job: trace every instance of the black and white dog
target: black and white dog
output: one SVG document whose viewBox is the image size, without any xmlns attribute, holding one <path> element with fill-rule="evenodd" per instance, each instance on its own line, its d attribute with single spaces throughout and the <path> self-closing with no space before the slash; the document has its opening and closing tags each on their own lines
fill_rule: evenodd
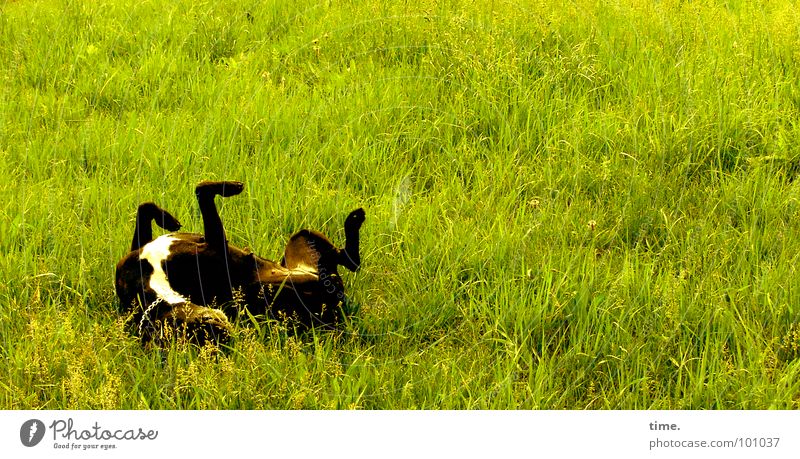
<svg viewBox="0 0 800 459">
<path fill-rule="evenodd" d="M 177 219 L 153 203 L 143 203 L 138 208 L 131 250 L 117 265 L 115 286 L 122 312 L 133 312 L 132 319 L 143 341 L 163 342 L 171 330 L 183 330 L 191 340 L 199 344 L 209 341 L 226 341 L 230 332 L 230 321 L 246 310 L 248 314 L 279 319 L 290 318 L 301 328 L 334 325 L 341 319 L 341 307 L 345 297 L 343 283 L 337 269 L 339 264 L 354 272 L 360 267 L 359 232 L 365 218 L 364 209 L 358 209 L 350 213 L 344 223 L 346 241 L 343 250 L 334 246 L 327 237 L 317 231 L 301 230 L 290 238 L 280 264 L 229 244 L 214 201 L 215 196 L 229 197 L 241 193 L 245 185 L 239 182 L 201 182 L 195 190 L 204 224 L 204 234 L 176 232 L 181 226 Z M 151 225 L 154 220 L 160 227 L 173 232 L 153 239 Z"/>
</svg>

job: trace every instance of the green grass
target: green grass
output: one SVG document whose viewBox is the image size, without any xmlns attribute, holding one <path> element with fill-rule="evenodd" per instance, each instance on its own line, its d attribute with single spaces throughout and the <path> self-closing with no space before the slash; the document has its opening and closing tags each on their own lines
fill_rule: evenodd
<svg viewBox="0 0 800 459">
<path fill-rule="evenodd" d="M 526 408 L 567 409 L 800 408 L 800 180 L 800 5 L 795 1 L 432 1 L 104 1 L 0 1 L 0 193 L 0 354 L 0 409 L 119 408 Z M 318 228 L 343 243 L 342 220 L 348 211 L 364 205 L 363 272 L 344 275 L 348 291 L 359 310 L 343 332 L 289 337 L 277 327 L 238 327 L 231 349 L 223 353 L 177 345 L 164 351 L 144 350 L 121 324 L 113 289 L 114 266 L 129 245 L 136 205 L 151 199 L 174 213 L 191 232 L 202 228 L 192 189 L 200 179 L 244 180 L 245 194 L 222 201 L 222 215 L 233 243 L 277 259 L 290 233 L 303 227 Z"/>
</svg>

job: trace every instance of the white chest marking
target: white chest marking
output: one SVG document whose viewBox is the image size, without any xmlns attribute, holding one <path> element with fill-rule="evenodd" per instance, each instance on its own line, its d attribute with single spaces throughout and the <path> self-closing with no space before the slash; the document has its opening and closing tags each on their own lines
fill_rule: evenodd
<svg viewBox="0 0 800 459">
<path fill-rule="evenodd" d="M 167 258 L 170 253 L 169 249 L 173 242 L 177 239 L 168 235 L 163 235 L 150 242 L 143 247 L 140 255 L 140 259 L 147 260 L 154 269 L 149 281 L 149 287 L 163 300 L 172 305 L 180 303 L 188 302 L 188 299 L 178 293 L 172 288 L 162 267 L 162 262 Z"/>
</svg>

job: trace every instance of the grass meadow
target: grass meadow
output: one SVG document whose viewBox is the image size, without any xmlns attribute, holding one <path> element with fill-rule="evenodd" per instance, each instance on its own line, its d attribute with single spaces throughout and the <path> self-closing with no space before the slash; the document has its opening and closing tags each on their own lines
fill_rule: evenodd
<svg viewBox="0 0 800 459">
<path fill-rule="evenodd" d="M 2 409 L 790 409 L 800 407 L 800 96 L 800 4 L 796 1 L 503 0 L 309 1 L 2 0 L 0 4 L 0 400 Z M 243 195 L 218 201 L 231 242 L 277 260 L 289 235 L 303 227 L 317 228 L 343 244 L 342 222 L 348 211 L 364 205 L 368 219 L 362 231 L 362 272 L 342 274 L 356 312 L 341 331 L 292 336 L 276 324 L 237 328 L 229 350 L 176 344 L 164 350 L 144 349 L 124 327 L 113 288 L 114 266 L 129 248 L 136 206 L 151 199 L 177 216 L 189 232 L 203 230 L 192 190 L 203 179 L 242 180 L 247 186 Z"/>
</svg>

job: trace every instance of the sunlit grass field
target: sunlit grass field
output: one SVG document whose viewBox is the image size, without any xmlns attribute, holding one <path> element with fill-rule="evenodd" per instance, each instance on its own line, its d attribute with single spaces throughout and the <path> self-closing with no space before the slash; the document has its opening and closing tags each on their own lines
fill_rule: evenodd
<svg viewBox="0 0 800 459">
<path fill-rule="evenodd" d="M 800 407 L 800 157 L 800 5 L 795 1 L 344 1 L 0 1 L 0 405 L 1 409 L 270 409 L 274 408 L 457 409 L 751 409 Z M 151 199 L 177 216 L 189 232 L 203 230 L 192 188 L 203 179 L 242 180 L 247 186 L 243 195 L 218 201 L 231 242 L 277 260 L 289 235 L 303 227 L 319 229 L 343 244 L 342 222 L 348 211 L 365 206 L 361 273 L 343 275 L 356 312 L 342 330 L 293 336 L 277 325 L 237 328 L 230 349 L 196 348 L 178 343 L 164 350 L 144 349 L 123 325 L 113 287 L 114 266 L 130 245 L 136 205 Z"/>
</svg>

